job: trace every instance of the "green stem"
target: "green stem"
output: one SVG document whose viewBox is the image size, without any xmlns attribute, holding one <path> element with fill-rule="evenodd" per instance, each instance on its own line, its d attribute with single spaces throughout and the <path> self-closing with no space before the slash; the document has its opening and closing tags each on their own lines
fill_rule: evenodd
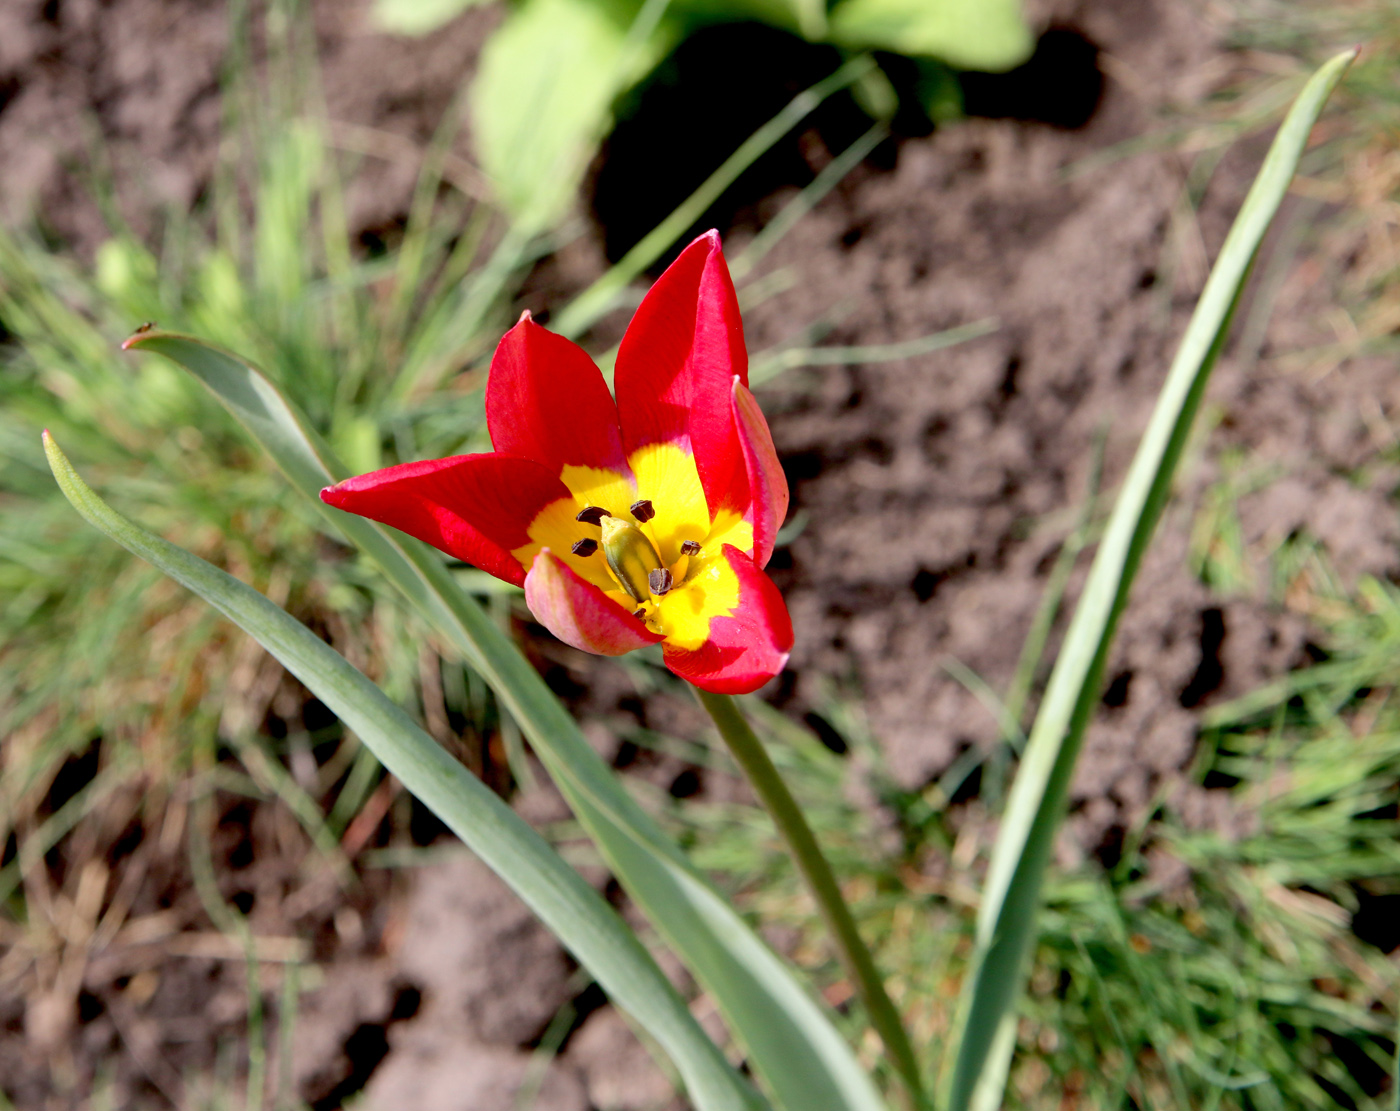
<svg viewBox="0 0 1400 1111">
<path fill-rule="evenodd" d="M 897 1010 L 886 991 L 869 950 L 861 938 L 829 864 L 799 806 L 733 698 L 696 689 L 696 693 L 783 838 L 836 945 L 837 953 L 916 1108 L 927 1105 L 915 1055 Z"/>
</svg>

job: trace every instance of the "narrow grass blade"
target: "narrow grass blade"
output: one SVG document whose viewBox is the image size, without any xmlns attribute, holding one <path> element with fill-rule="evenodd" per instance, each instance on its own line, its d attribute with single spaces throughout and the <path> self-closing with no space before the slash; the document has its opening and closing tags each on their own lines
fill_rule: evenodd
<svg viewBox="0 0 1400 1111">
<path fill-rule="evenodd" d="M 824 167 L 810 183 L 777 214 L 730 264 L 731 274 L 736 282 L 742 282 L 754 269 L 771 248 L 779 241 L 890 134 L 889 126 L 883 122 L 878 122 Z"/>
<path fill-rule="evenodd" d="M 993 333 L 998 330 L 1000 323 L 994 316 L 907 341 L 874 345 L 787 348 L 763 353 L 754 359 L 750 372 L 750 382 L 754 385 L 766 383 L 786 371 L 802 367 L 831 366 L 846 366 L 877 363 L 915 357 L 937 351 Z"/>
<path fill-rule="evenodd" d="M 854 83 L 876 67 L 869 55 L 862 54 L 843 65 L 834 73 L 798 95 L 775 116 L 752 134 L 700 187 L 633 248 L 622 259 L 566 306 L 550 326 L 565 336 L 577 337 L 612 308 L 618 293 L 662 255 L 750 165 L 833 93 Z"/>
<path fill-rule="evenodd" d="M 785 1111 L 872 1111 L 883 1106 L 872 1083 L 821 1006 L 626 791 L 528 661 L 477 602 L 460 589 L 436 552 L 414 539 L 322 504 L 317 491 L 345 476 L 343 469 L 302 416 L 258 371 L 232 355 L 185 336 L 154 332 L 135 336 L 127 346 L 162 353 L 202 379 L 329 522 L 369 555 L 423 615 L 490 685 L 520 727 L 624 888 L 715 1000 L 758 1073 Z"/>
<path fill-rule="evenodd" d="M 44 445 L 57 482 L 78 513 L 106 535 L 199 595 L 255 638 L 351 728 L 393 774 L 514 889 L 519 896 L 592 973 L 614 1001 L 642 1022 L 675 1062 L 697 1107 L 734 1111 L 758 1111 L 763 1101 L 726 1061 L 629 927 L 539 834 L 421 730 L 396 704 L 317 636 L 249 586 L 178 547 L 135 526 L 108 507 L 82 480 L 47 433 Z"/>
<path fill-rule="evenodd" d="M 1262 239 L 1286 192 L 1322 107 L 1356 53 L 1352 50 L 1332 58 L 1309 81 L 1286 118 L 1224 244 L 1193 315 L 1109 521 L 1041 705 L 1008 804 L 993 855 L 979 913 L 974 971 L 964 997 L 965 1014 L 948 1103 L 952 1111 L 999 1107 L 1015 1038 L 1006 1035 L 1025 977 L 1043 881 L 1084 733 L 1099 697 L 1102 674 L 1116 623 L 1160 512 L 1211 369 L 1223 345 L 1236 304 Z"/>
<path fill-rule="evenodd" d="M 1394 1069 L 1391 1076 L 1392 1090 L 1392 1105 L 1393 1111 L 1400 1111 L 1400 1016 L 1397 1016 L 1397 1021 L 1395 1042 L 1396 1048 L 1394 1059 Z"/>
</svg>

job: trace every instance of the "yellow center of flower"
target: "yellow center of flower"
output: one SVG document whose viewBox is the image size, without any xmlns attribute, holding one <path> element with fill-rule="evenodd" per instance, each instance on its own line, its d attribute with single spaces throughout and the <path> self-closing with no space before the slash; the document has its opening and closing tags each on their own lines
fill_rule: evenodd
<svg viewBox="0 0 1400 1111">
<path fill-rule="evenodd" d="M 663 635 L 675 648 L 696 649 L 707 640 L 711 619 L 732 613 L 739 602 L 739 583 L 721 551 L 726 542 L 747 553 L 753 547 L 752 525 L 728 508 L 711 515 L 692 454 L 673 444 L 653 444 L 635 451 L 628 460 L 632 476 L 601 468 L 565 466 L 559 476 L 572 495 L 545 506 L 527 528 L 531 542 L 511 552 L 527 570 L 546 545 L 583 578 L 638 615 L 652 631 Z M 579 514 L 594 507 L 605 512 L 594 522 L 579 519 Z"/>
</svg>

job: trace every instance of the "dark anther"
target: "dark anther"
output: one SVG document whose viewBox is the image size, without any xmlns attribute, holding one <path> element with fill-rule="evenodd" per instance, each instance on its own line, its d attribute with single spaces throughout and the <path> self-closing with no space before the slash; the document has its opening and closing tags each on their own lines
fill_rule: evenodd
<svg viewBox="0 0 1400 1111">
<path fill-rule="evenodd" d="M 585 538 L 577 541 L 572 545 L 571 550 L 576 556 L 585 557 L 590 556 L 598 550 L 598 542 L 590 538 Z"/>
<path fill-rule="evenodd" d="M 700 553 L 702 546 L 699 542 L 692 540 L 685 540 L 681 546 L 681 552 L 689 557 Z"/>
<path fill-rule="evenodd" d="M 579 512 L 576 517 L 577 521 L 593 525 L 598 525 L 604 516 L 610 516 L 604 508 L 596 506 L 590 506 Z"/>
<path fill-rule="evenodd" d="M 649 588 L 652 595 L 658 597 L 662 596 L 671 590 L 673 583 L 673 576 L 670 570 L 663 568 L 657 568 L 650 571 L 648 581 Z"/>
<path fill-rule="evenodd" d="M 630 506 L 630 511 L 634 518 L 640 523 L 644 523 L 655 517 L 655 511 L 651 501 L 647 500 L 641 500 L 634 503 Z"/>
<path fill-rule="evenodd" d="M 633 612 L 632 616 L 637 619 L 643 619 L 645 616 L 645 608 L 639 608 Z"/>
</svg>

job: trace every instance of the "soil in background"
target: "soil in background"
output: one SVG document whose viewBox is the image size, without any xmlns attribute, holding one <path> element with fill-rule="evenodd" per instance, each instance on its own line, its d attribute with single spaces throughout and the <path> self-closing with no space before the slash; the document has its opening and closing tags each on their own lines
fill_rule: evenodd
<svg viewBox="0 0 1400 1111">
<path fill-rule="evenodd" d="M 855 180 L 776 248 L 773 265 L 793 267 L 795 285 L 747 315 L 753 347 L 779 342 L 818 313 L 832 316 L 834 343 L 887 343 L 994 316 L 996 334 L 920 359 L 781 379 L 764 398 L 805 525 L 777 574 L 797 626 L 795 698 L 815 679 L 847 681 L 861 694 L 896 779 L 914 787 L 941 773 L 961 750 L 994 742 L 999 728 L 990 711 L 941 665 L 952 658 L 1006 691 L 1057 552 L 1088 498 L 1095 439 L 1105 441 L 1102 489 L 1110 497 L 1123 475 L 1212 259 L 1262 158 L 1267 136 L 1238 145 L 1214 172 L 1196 217 L 1182 214 L 1186 167 L 1176 154 L 1145 153 L 1094 164 L 1095 157 L 1150 128 L 1168 105 L 1198 102 L 1229 62 L 1191 5 L 1061 3 L 1048 13 L 1097 44 L 1107 81 L 1100 109 L 1083 130 L 977 119 L 903 146 L 896 170 Z M 1359 470 L 1378 450 L 1363 413 L 1395 411 L 1400 384 L 1382 360 L 1319 363 L 1288 356 L 1331 340 L 1310 330 L 1329 294 L 1320 258 L 1282 254 L 1277 233 L 1258 264 L 1270 276 L 1240 313 L 1239 339 L 1217 367 L 1173 503 L 1146 560 L 1112 654 L 1103 709 L 1090 732 L 1076 779 L 1072 848 L 1093 852 L 1142 815 L 1159 792 L 1194 792 L 1180 779 L 1193 754 L 1197 712 L 1305 664 L 1306 626 L 1269 595 L 1268 551 L 1300 532 L 1320 538 L 1345 581 L 1400 570 L 1390 468 Z M 1252 584 L 1230 594 L 1212 593 L 1187 569 L 1192 527 L 1204 491 L 1232 471 L 1220 461 L 1242 452 L 1247 475 L 1270 477 L 1237 500 Z M 1275 231 L 1307 229 L 1319 208 L 1290 201 Z"/>
<path fill-rule="evenodd" d="M 828 685 L 860 693 L 895 778 L 914 787 L 941 774 L 961 751 L 996 741 L 996 721 L 942 665 L 953 658 L 1005 690 L 1056 555 L 1086 499 L 1096 437 L 1104 437 L 1104 490 L 1119 482 L 1202 280 L 1264 149 L 1246 142 L 1216 169 L 1197 219 L 1181 213 L 1185 165 L 1171 153 L 1086 161 L 1150 129 L 1171 105 L 1195 103 L 1230 72 L 1213 27 L 1186 4 L 1054 0 L 1034 6 L 1038 26 L 1062 26 L 1097 51 L 1103 98 L 1082 129 L 1012 118 L 975 120 L 900 144 L 892 166 L 861 168 L 773 252 L 766 270 L 791 269 L 793 284 L 746 315 L 751 350 L 791 341 L 818 318 L 832 322 L 828 343 L 886 344 L 994 315 L 995 333 L 948 351 L 898 362 L 790 374 L 761 391 L 804 528 L 773 560 L 798 630 L 792 667 L 768 694 L 796 714 L 818 706 Z M 564 954 L 482 866 L 460 855 L 398 877 L 372 872 L 357 896 L 302 870 L 309 849 L 276 806 L 223 800 L 220 888 L 227 899 L 249 890 L 258 935 L 313 940 L 288 1074 L 293 1092 L 321 1111 L 363 1092 L 365 1106 L 506 1111 L 523 1085 L 538 1085 L 540 1109 L 664 1108 L 670 1089 L 616 1013 L 582 982 Z M 1354 360 L 1320 375 L 1281 355 L 1320 342 L 1310 329 L 1333 276 L 1315 259 L 1280 262 L 1270 326 L 1244 310 L 1245 336 L 1216 371 L 1203 426 L 1121 629 L 1104 706 L 1083 754 L 1066 857 L 1103 852 L 1161 791 L 1222 830 L 1249 819 L 1185 780 L 1198 710 L 1283 674 L 1306 658 L 1307 626 L 1266 596 L 1267 574 L 1256 565 L 1252 590 L 1212 594 L 1186 567 L 1194 509 L 1234 448 L 1276 479 L 1239 499 L 1240 521 L 1253 553 L 1303 531 L 1321 537 L 1345 577 L 1397 572 L 1391 473 L 1354 477 L 1375 449 L 1362 412 L 1393 413 L 1400 400 L 1390 367 Z M 189 204 L 207 187 L 218 130 L 218 67 L 225 43 L 223 11 L 142 0 L 66 0 L 0 10 L 0 149 L 7 151 L 0 206 L 15 221 L 33 203 L 54 232 L 87 251 L 106 234 L 69 164 L 86 158 L 85 112 L 109 144 L 118 183 Z M 80 1107 L 96 1073 L 108 1075 L 122 1107 L 182 1106 L 231 1051 L 241 1061 L 247 1008 L 243 961 L 219 949 L 182 864 L 153 861 L 140 889 L 169 931 L 87 963 L 76 995 L 53 1000 L 0 991 L 0 1077 L 18 1108 Z M 365 32 L 361 11 L 318 8 L 328 104 L 349 145 L 375 146 L 351 195 L 352 218 L 368 237 L 389 235 L 405 211 L 420 151 L 495 16 L 475 11 L 426 42 L 397 42 Z M 694 711 L 666 699 L 640 699 L 619 671 L 556 645 L 535 644 L 544 661 L 571 682 L 592 724 L 694 731 Z M 579 287 L 604 265 L 601 232 L 540 270 L 534 294 Z M 721 791 L 690 769 L 659 764 L 646 770 L 662 786 Z M 530 1061 L 560 1011 L 560 1056 L 544 1071 Z M 739 212 L 731 243 L 743 244 L 748 216 L 770 217 L 785 192 Z M 263 1004 L 274 1015 L 283 965 L 262 965 Z M 562 816 L 544 793 L 519 801 L 533 821 Z M 805 164 L 820 165 L 823 139 L 807 135 Z M 1317 210 L 1293 205 L 1284 220 L 1311 221 Z M 1026 116 L 1024 97 L 1003 110 Z"/>
</svg>

